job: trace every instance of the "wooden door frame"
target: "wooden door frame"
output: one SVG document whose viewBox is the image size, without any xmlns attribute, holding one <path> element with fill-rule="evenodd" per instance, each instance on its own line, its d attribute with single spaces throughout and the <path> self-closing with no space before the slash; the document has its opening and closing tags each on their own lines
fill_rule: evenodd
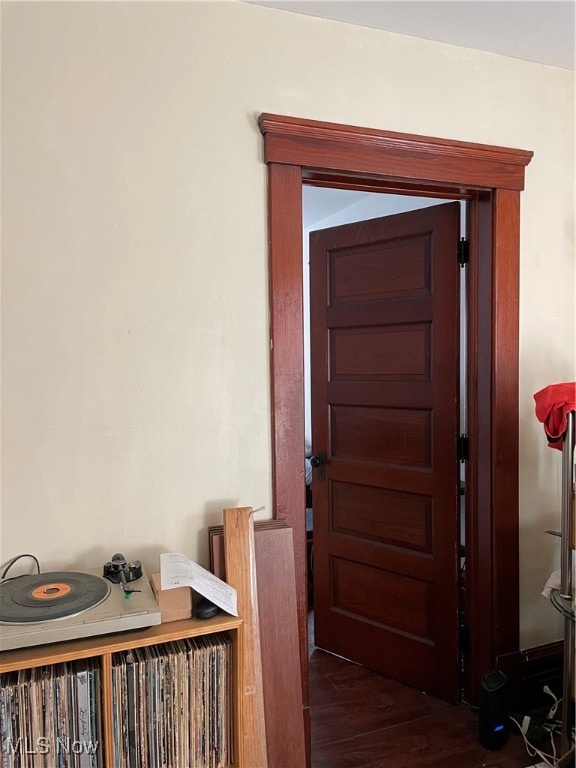
<svg viewBox="0 0 576 768">
<path fill-rule="evenodd" d="M 302 184 L 470 200 L 471 252 L 468 295 L 468 432 L 470 440 L 470 459 L 467 477 L 466 573 L 467 615 L 470 644 L 466 684 L 468 697 L 474 701 L 481 675 L 495 667 L 510 667 L 519 657 L 518 456 L 518 340 L 520 191 L 524 188 L 525 169 L 534 154 L 529 151 L 368 129 L 263 113 L 258 120 L 264 139 L 264 159 L 268 166 L 269 257 L 273 483 L 274 515 L 293 527 L 305 719 L 309 727 L 304 470 L 304 391 L 302 249 Z"/>
</svg>

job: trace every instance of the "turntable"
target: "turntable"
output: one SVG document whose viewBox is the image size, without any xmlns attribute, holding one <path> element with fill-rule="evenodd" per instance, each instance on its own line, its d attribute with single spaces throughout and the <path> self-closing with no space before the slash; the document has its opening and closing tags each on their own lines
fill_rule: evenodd
<svg viewBox="0 0 576 768">
<path fill-rule="evenodd" d="M 137 575 L 132 571 L 114 567 L 114 559 L 104 567 L 105 579 L 101 570 L 88 570 L 84 572 L 50 572 L 16 577 L 0 582 L 0 651 L 153 626 L 161 622 L 160 610 L 146 575 L 141 567 Z M 127 580 L 135 586 L 127 586 Z"/>
</svg>

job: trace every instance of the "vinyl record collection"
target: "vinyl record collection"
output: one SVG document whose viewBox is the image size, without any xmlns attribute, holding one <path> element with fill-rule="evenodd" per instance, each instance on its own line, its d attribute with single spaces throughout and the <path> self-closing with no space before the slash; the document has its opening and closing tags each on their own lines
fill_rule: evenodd
<svg viewBox="0 0 576 768">
<path fill-rule="evenodd" d="M 113 765 L 118 768 L 223 768 L 233 762 L 232 644 L 229 634 L 220 632 L 112 654 L 112 684 Z M 0 674 L 0 768 L 103 768 L 105 755 L 102 734 L 101 670 L 98 662 L 88 659 Z"/>
<path fill-rule="evenodd" d="M 101 686 L 99 665 L 91 659 L 45 666 L 0 675 L 0 765 L 4 768 L 101 768 L 102 762 L 101 735 Z"/>
<path fill-rule="evenodd" d="M 112 654 L 112 671 L 114 743 L 114 765 L 118 768 L 174 768 L 179 765 L 194 768 L 222 768 L 232 763 L 232 678 L 231 640 L 226 633 L 218 633 Z"/>
</svg>

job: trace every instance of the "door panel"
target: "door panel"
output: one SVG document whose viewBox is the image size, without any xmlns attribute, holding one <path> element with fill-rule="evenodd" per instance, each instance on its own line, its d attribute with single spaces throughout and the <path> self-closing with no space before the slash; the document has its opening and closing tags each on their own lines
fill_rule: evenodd
<svg viewBox="0 0 576 768">
<path fill-rule="evenodd" d="M 333 254 L 332 273 L 332 307 L 343 301 L 387 299 L 395 296 L 430 295 L 429 257 L 428 259 L 429 239 L 425 236 L 401 239 L 388 243 L 380 243 L 375 247 L 371 245 L 348 252 Z"/>
<path fill-rule="evenodd" d="M 334 596 L 333 609 L 356 616 L 384 626 L 395 626 L 398 632 L 403 632 L 429 639 L 431 632 L 431 617 L 428 611 L 430 601 L 428 593 L 430 587 L 426 581 L 364 564 L 334 557 L 332 561 Z"/>
<path fill-rule="evenodd" d="M 333 531 L 341 534 L 429 553 L 431 552 L 431 500 L 429 496 L 406 493 L 364 485 L 358 485 L 337 481 L 332 484 L 332 513 L 331 526 Z"/>
<path fill-rule="evenodd" d="M 430 412 L 426 410 L 414 410 L 387 408 L 378 408 L 374 406 L 342 406 L 330 407 L 331 439 L 331 456 L 335 458 L 357 460 L 383 464 L 399 464 L 403 466 L 422 467 L 429 467 L 431 459 L 430 450 Z"/>
<path fill-rule="evenodd" d="M 447 700 L 458 700 L 458 601 L 457 581 L 458 505 L 458 296 L 459 274 L 456 252 L 459 230 L 459 205 L 454 203 L 316 232 L 310 238 L 312 419 L 313 452 L 326 454 L 326 465 L 313 474 L 315 644 Z"/>
<path fill-rule="evenodd" d="M 429 379 L 430 350 L 430 328 L 428 324 L 400 327 L 370 327 L 362 329 L 335 330 L 332 334 L 332 381 L 340 380 L 406 380 L 409 376 L 411 380 Z"/>
</svg>

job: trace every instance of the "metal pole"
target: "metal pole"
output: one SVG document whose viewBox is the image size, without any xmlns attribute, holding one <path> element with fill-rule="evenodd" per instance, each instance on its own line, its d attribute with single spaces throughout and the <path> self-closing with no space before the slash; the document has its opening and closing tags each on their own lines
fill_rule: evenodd
<svg viewBox="0 0 576 768">
<path fill-rule="evenodd" d="M 573 491 L 574 456 L 574 411 L 567 414 L 567 424 L 564 439 L 562 455 L 562 509 L 561 530 L 562 534 L 561 545 L 561 596 L 568 599 L 573 598 L 572 551 L 571 545 L 572 539 L 572 529 L 574 512 L 573 507 L 574 500 Z"/>
<path fill-rule="evenodd" d="M 569 750 L 572 745 L 570 736 L 572 725 L 572 693 L 573 677 L 574 655 L 574 641 L 575 637 L 573 621 L 565 616 L 564 621 L 564 645 L 563 660 L 564 664 L 563 673 L 561 732 L 560 747 L 560 756 L 564 756 Z"/>
<path fill-rule="evenodd" d="M 572 601 L 574 593 L 572 562 L 573 552 L 572 548 L 574 516 L 574 423 L 575 411 L 568 413 L 567 426 L 564 436 L 562 463 L 562 516 L 561 529 L 562 533 L 561 544 L 561 596 Z M 565 754 L 570 747 L 571 709 L 574 661 L 574 617 L 564 616 L 564 640 L 563 691 L 561 737 L 561 755 Z"/>
</svg>

